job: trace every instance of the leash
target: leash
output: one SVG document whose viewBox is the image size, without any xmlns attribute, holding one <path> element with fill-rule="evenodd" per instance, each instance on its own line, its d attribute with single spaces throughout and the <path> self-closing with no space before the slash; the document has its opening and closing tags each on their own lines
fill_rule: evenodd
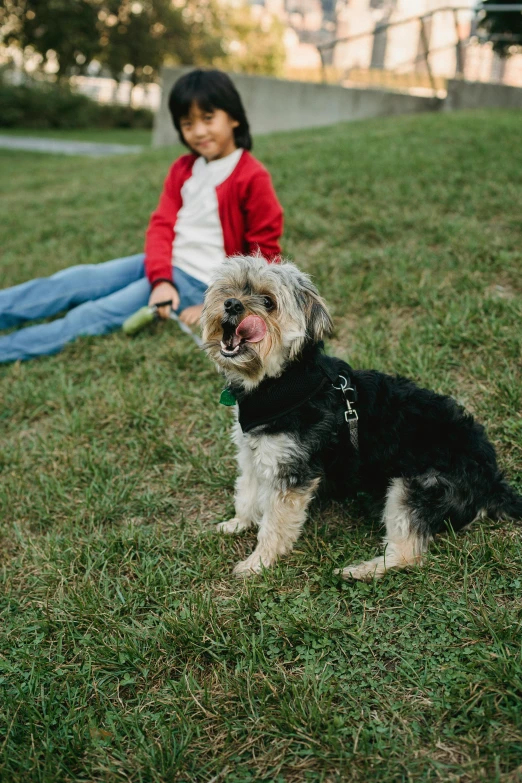
<svg viewBox="0 0 522 783">
<path fill-rule="evenodd" d="M 344 418 L 349 428 L 350 441 L 355 450 L 358 451 L 358 415 L 355 406 L 357 399 L 357 393 L 354 387 L 348 385 L 347 379 L 343 376 L 339 375 L 340 386 L 333 385 L 333 388 L 341 391 L 346 408 L 344 414 Z"/>
<path fill-rule="evenodd" d="M 143 307 L 127 319 L 123 325 L 123 331 L 128 335 L 133 335 L 140 331 L 149 324 L 159 319 L 158 308 L 168 305 L 172 305 L 170 301 L 157 303 L 155 306 L 147 306 Z M 170 319 L 176 321 L 183 332 L 191 337 L 200 348 L 203 344 L 202 339 L 190 329 L 190 327 L 181 321 L 176 313 L 171 308 L 169 316 Z"/>
<path fill-rule="evenodd" d="M 169 316 L 169 319 L 176 321 L 183 332 L 191 337 L 196 344 L 201 348 L 203 344 L 203 340 L 196 334 L 192 330 L 188 325 L 181 321 L 176 313 L 172 309 Z"/>
</svg>

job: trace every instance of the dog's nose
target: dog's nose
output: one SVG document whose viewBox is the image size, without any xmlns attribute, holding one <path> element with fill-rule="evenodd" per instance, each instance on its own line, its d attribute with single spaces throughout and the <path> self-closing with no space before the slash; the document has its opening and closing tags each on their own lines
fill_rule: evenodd
<svg viewBox="0 0 522 783">
<path fill-rule="evenodd" d="M 240 313 L 244 310 L 244 307 L 240 300 L 236 298 L 228 298 L 224 303 L 224 307 L 227 314 L 232 315 L 236 315 Z"/>
</svg>

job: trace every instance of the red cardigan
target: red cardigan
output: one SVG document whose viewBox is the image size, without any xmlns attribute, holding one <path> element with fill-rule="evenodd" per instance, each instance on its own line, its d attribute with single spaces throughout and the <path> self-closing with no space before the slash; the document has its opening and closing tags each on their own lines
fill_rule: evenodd
<svg viewBox="0 0 522 783">
<path fill-rule="evenodd" d="M 223 232 L 225 255 L 253 254 L 259 251 L 269 262 L 279 262 L 281 249 L 279 243 L 283 227 L 283 210 L 277 199 L 268 171 L 245 149 L 231 175 L 216 188 L 219 214 Z M 152 214 L 146 234 L 145 251 L 145 271 L 150 282 L 173 279 L 173 264 L 172 255 L 177 215 L 182 205 L 181 187 L 190 176 L 197 155 L 187 154 L 175 161 L 167 175 L 157 209 Z"/>
</svg>

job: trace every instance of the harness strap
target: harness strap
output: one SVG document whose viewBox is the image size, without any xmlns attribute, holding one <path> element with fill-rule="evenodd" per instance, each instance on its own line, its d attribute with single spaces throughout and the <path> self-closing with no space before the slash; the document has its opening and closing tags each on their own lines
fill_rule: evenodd
<svg viewBox="0 0 522 783">
<path fill-rule="evenodd" d="M 238 404 L 238 421 L 245 434 L 256 427 L 282 420 L 320 393 L 326 386 L 341 391 L 342 399 L 336 412 L 337 420 L 342 428 L 342 418 L 348 425 L 350 441 L 354 449 L 358 452 L 358 417 L 356 406 L 358 398 L 357 389 L 351 378 L 351 368 L 344 361 L 324 355 L 322 343 L 309 347 L 300 359 L 290 364 L 278 378 L 267 378 L 252 392 L 247 393 L 241 388 L 229 386 L 224 389 L 221 395 L 220 402 L 225 405 Z"/>
<path fill-rule="evenodd" d="M 354 387 L 348 385 L 348 381 L 344 376 L 339 375 L 340 386 L 334 385 L 334 388 L 340 390 L 346 407 L 344 414 L 344 418 L 349 428 L 350 441 L 357 452 L 358 450 L 358 415 L 355 406 L 357 399 L 357 393 Z"/>
</svg>

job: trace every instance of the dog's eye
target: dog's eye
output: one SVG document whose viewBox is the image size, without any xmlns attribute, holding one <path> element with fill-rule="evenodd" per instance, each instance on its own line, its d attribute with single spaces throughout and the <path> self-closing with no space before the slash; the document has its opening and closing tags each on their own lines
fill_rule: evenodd
<svg viewBox="0 0 522 783">
<path fill-rule="evenodd" d="M 270 310 L 274 309 L 275 305 L 273 301 L 270 297 L 264 295 L 263 300 L 263 304 L 266 310 L 270 311 Z"/>
</svg>

